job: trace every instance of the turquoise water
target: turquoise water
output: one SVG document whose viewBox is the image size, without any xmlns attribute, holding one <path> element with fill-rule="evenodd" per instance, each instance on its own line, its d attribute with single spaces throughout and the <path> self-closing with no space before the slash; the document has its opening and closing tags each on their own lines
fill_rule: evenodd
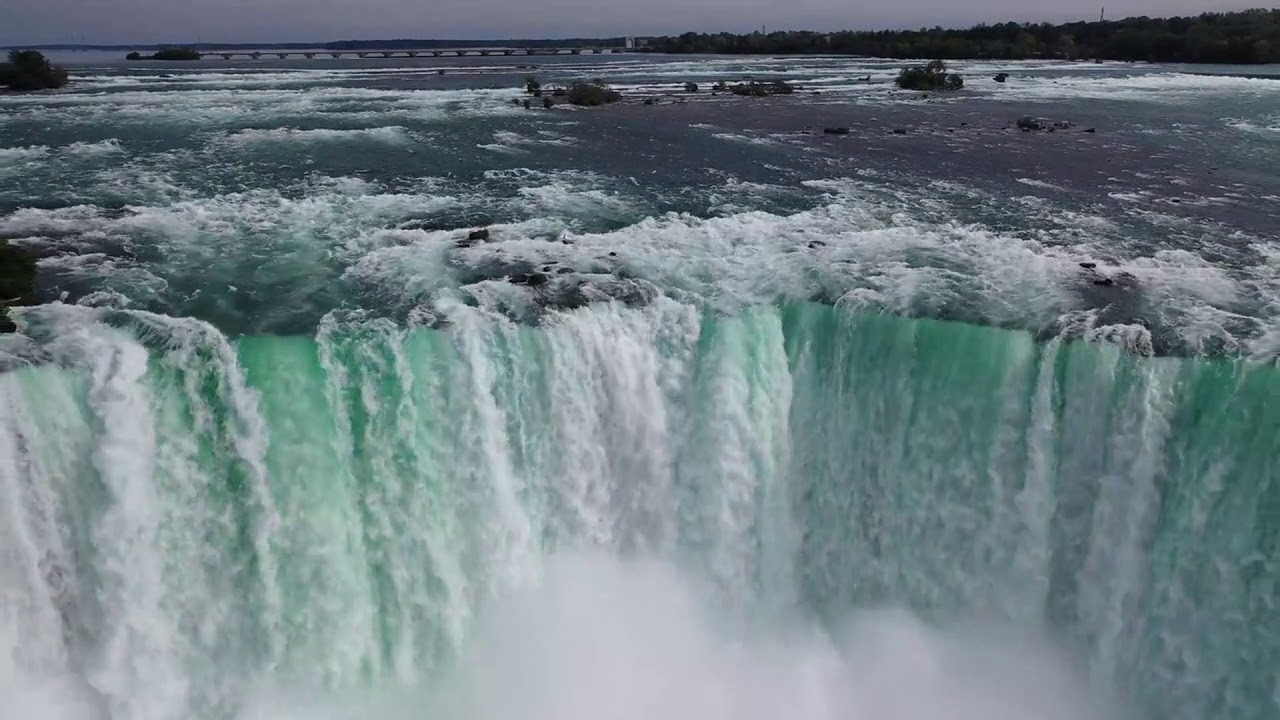
<svg viewBox="0 0 1280 720">
<path fill-rule="evenodd" d="M 615 111 L 522 114 L 507 69 L 429 87 L 435 72 L 352 67 L 266 68 L 257 80 L 205 67 L 176 81 L 108 67 L 85 70 L 91 85 L 62 94 L 0 98 L 0 126 L 23 134 L 0 154 L 0 236 L 40 254 L 40 304 L 14 311 L 22 332 L 0 338 L 0 699 L 14 716 L 63 720 L 285 720 L 295 718 L 806 720 L 1273 718 L 1280 704 L 1280 372 L 1276 368 L 1280 249 L 1246 201 L 1163 203 L 1158 182 L 1199 177 L 1192 151 L 1176 176 L 1162 164 L 1111 169 L 1115 184 L 1087 196 L 1047 165 L 1003 178 L 908 155 L 878 164 L 737 127 L 708 99 L 703 123 L 665 125 Z M 1109 93 L 1096 110 L 1235 139 L 1218 171 L 1247 182 L 1264 135 L 1271 87 L 1156 68 L 1061 69 L 1029 63 L 1018 101 L 1086 111 L 1062 93 Z M 680 73 L 716 74 L 725 59 L 580 67 L 649 89 Z M 761 61 L 752 71 L 823 75 L 886 71 L 874 61 Z M 826 93 L 875 113 L 905 112 L 887 90 L 838 89 Z M 967 118 L 1014 101 L 978 93 L 954 103 Z M 1211 101 L 1227 93 L 1247 128 L 1222 123 Z M 1134 130 L 1117 143 L 1180 143 Z M 459 241 L 483 225 L 493 236 L 469 248 Z M 534 271 L 548 276 L 541 286 L 511 281 Z"/>
</svg>

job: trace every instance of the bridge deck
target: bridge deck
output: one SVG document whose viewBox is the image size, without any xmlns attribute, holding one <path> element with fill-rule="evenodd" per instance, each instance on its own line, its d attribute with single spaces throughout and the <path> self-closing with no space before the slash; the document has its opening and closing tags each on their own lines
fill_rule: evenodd
<svg viewBox="0 0 1280 720">
<path fill-rule="evenodd" d="M 202 59 L 220 59 L 229 60 L 241 58 L 246 59 L 277 58 L 281 59 L 296 58 L 335 58 L 352 57 L 366 59 L 437 57 L 489 56 L 498 55 L 504 56 L 565 55 L 598 54 L 625 52 L 626 48 L 599 47 L 540 48 L 446 48 L 412 49 L 308 50 L 290 50 L 210 51 L 201 53 Z"/>
</svg>

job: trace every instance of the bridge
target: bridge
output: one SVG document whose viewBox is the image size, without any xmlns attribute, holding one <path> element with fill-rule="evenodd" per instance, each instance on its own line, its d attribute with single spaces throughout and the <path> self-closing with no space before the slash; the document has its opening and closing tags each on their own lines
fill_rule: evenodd
<svg viewBox="0 0 1280 720">
<path fill-rule="evenodd" d="M 306 50 L 261 50 L 201 52 L 201 59 L 221 59 L 225 60 L 275 58 L 283 59 L 296 58 L 315 59 L 352 57 L 364 59 L 419 58 L 427 57 L 504 56 L 538 56 L 603 54 L 628 51 L 619 47 L 566 47 L 562 48 L 548 47 L 524 48 L 499 47 L 495 48 L 446 48 L 412 49 Z"/>
</svg>

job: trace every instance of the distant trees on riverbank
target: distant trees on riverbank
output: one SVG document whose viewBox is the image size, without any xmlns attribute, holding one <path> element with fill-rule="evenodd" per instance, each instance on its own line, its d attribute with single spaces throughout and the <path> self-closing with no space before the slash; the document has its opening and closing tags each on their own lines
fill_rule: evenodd
<svg viewBox="0 0 1280 720">
<path fill-rule="evenodd" d="M 125 58 L 130 61 L 147 60 L 176 61 L 195 61 L 200 60 L 202 56 L 200 52 L 190 48 L 163 48 L 150 55 L 143 55 L 138 52 L 131 52 Z"/>
<path fill-rule="evenodd" d="M 0 86 L 16 91 L 28 91 L 59 88 L 67 85 L 68 77 L 65 69 L 51 65 L 42 53 L 32 50 L 14 50 L 9 53 L 7 63 L 0 64 Z"/>
<path fill-rule="evenodd" d="M 1153 18 L 1142 17 L 1103 22 L 1079 22 L 1060 25 L 1007 23 L 960 29 L 924 29 L 917 31 L 848 31 L 832 33 L 798 32 L 753 33 L 748 35 L 688 33 L 680 36 L 650 39 L 649 48 L 655 52 L 737 54 L 841 54 L 896 58 L 989 59 L 1021 59 L 1044 58 L 1171 62 L 1256 64 L 1280 62 L 1280 9 L 1205 14 L 1195 17 Z"/>
</svg>

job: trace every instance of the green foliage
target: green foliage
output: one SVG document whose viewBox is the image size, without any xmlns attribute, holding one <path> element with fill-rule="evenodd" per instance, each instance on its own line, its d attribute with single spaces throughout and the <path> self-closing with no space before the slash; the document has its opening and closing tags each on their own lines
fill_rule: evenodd
<svg viewBox="0 0 1280 720">
<path fill-rule="evenodd" d="M 142 60 L 143 56 L 139 52 L 135 51 L 127 54 L 126 56 L 126 60 L 131 61 L 135 61 Z"/>
<path fill-rule="evenodd" d="M 31 50 L 14 50 L 9 53 L 8 63 L 0 64 L 0 85 L 16 91 L 28 91 L 59 88 L 67 85 L 68 77 L 65 69 L 51 65 L 40 52 Z"/>
<path fill-rule="evenodd" d="M 779 81 L 764 83 L 753 81 L 736 85 L 731 88 L 733 94 L 742 96 L 759 97 L 793 94 L 796 88 L 785 82 Z"/>
<path fill-rule="evenodd" d="M 649 46 L 652 51 L 671 53 L 761 54 L 844 54 L 906 59 L 926 57 L 949 59 L 1012 59 L 1045 58 L 1206 63 L 1280 63 L 1280 9 L 1222 13 L 1207 13 L 1194 17 L 1155 18 L 1139 17 L 1107 22 L 1078 22 L 1061 25 L 1008 23 L 961 29 L 932 28 L 915 31 L 776 32 L 744 35 L 687 33 L 682 36 L 651 39 Z"/>
<path fill-rule="evenodd" d="M 896 79 L 896 83 L 901 89 L 920 91 L 934 91 L 957 90 L 963 87 L 963 79 L 959 74 L 947 73 L 947 66 L 943 60 L 933 60 L 925 66 L 904 68 Z"/>
<path fill-rule="evenodd" d="M 154 60 L 173 61 L 193 61 L 201 59 L 201 55 L 198 51 L 188 48 L 164 48 L 151 55 L 150 59 Z"/>
<path fill-rule="evenodd" d="M 575 105 L 593 107 L 618 102 L 621 98 L 621 94 L 598 81 L 593 82 L 576 82 L 571 85 L 567 92 L 568 101 Z"/>
</svg>

